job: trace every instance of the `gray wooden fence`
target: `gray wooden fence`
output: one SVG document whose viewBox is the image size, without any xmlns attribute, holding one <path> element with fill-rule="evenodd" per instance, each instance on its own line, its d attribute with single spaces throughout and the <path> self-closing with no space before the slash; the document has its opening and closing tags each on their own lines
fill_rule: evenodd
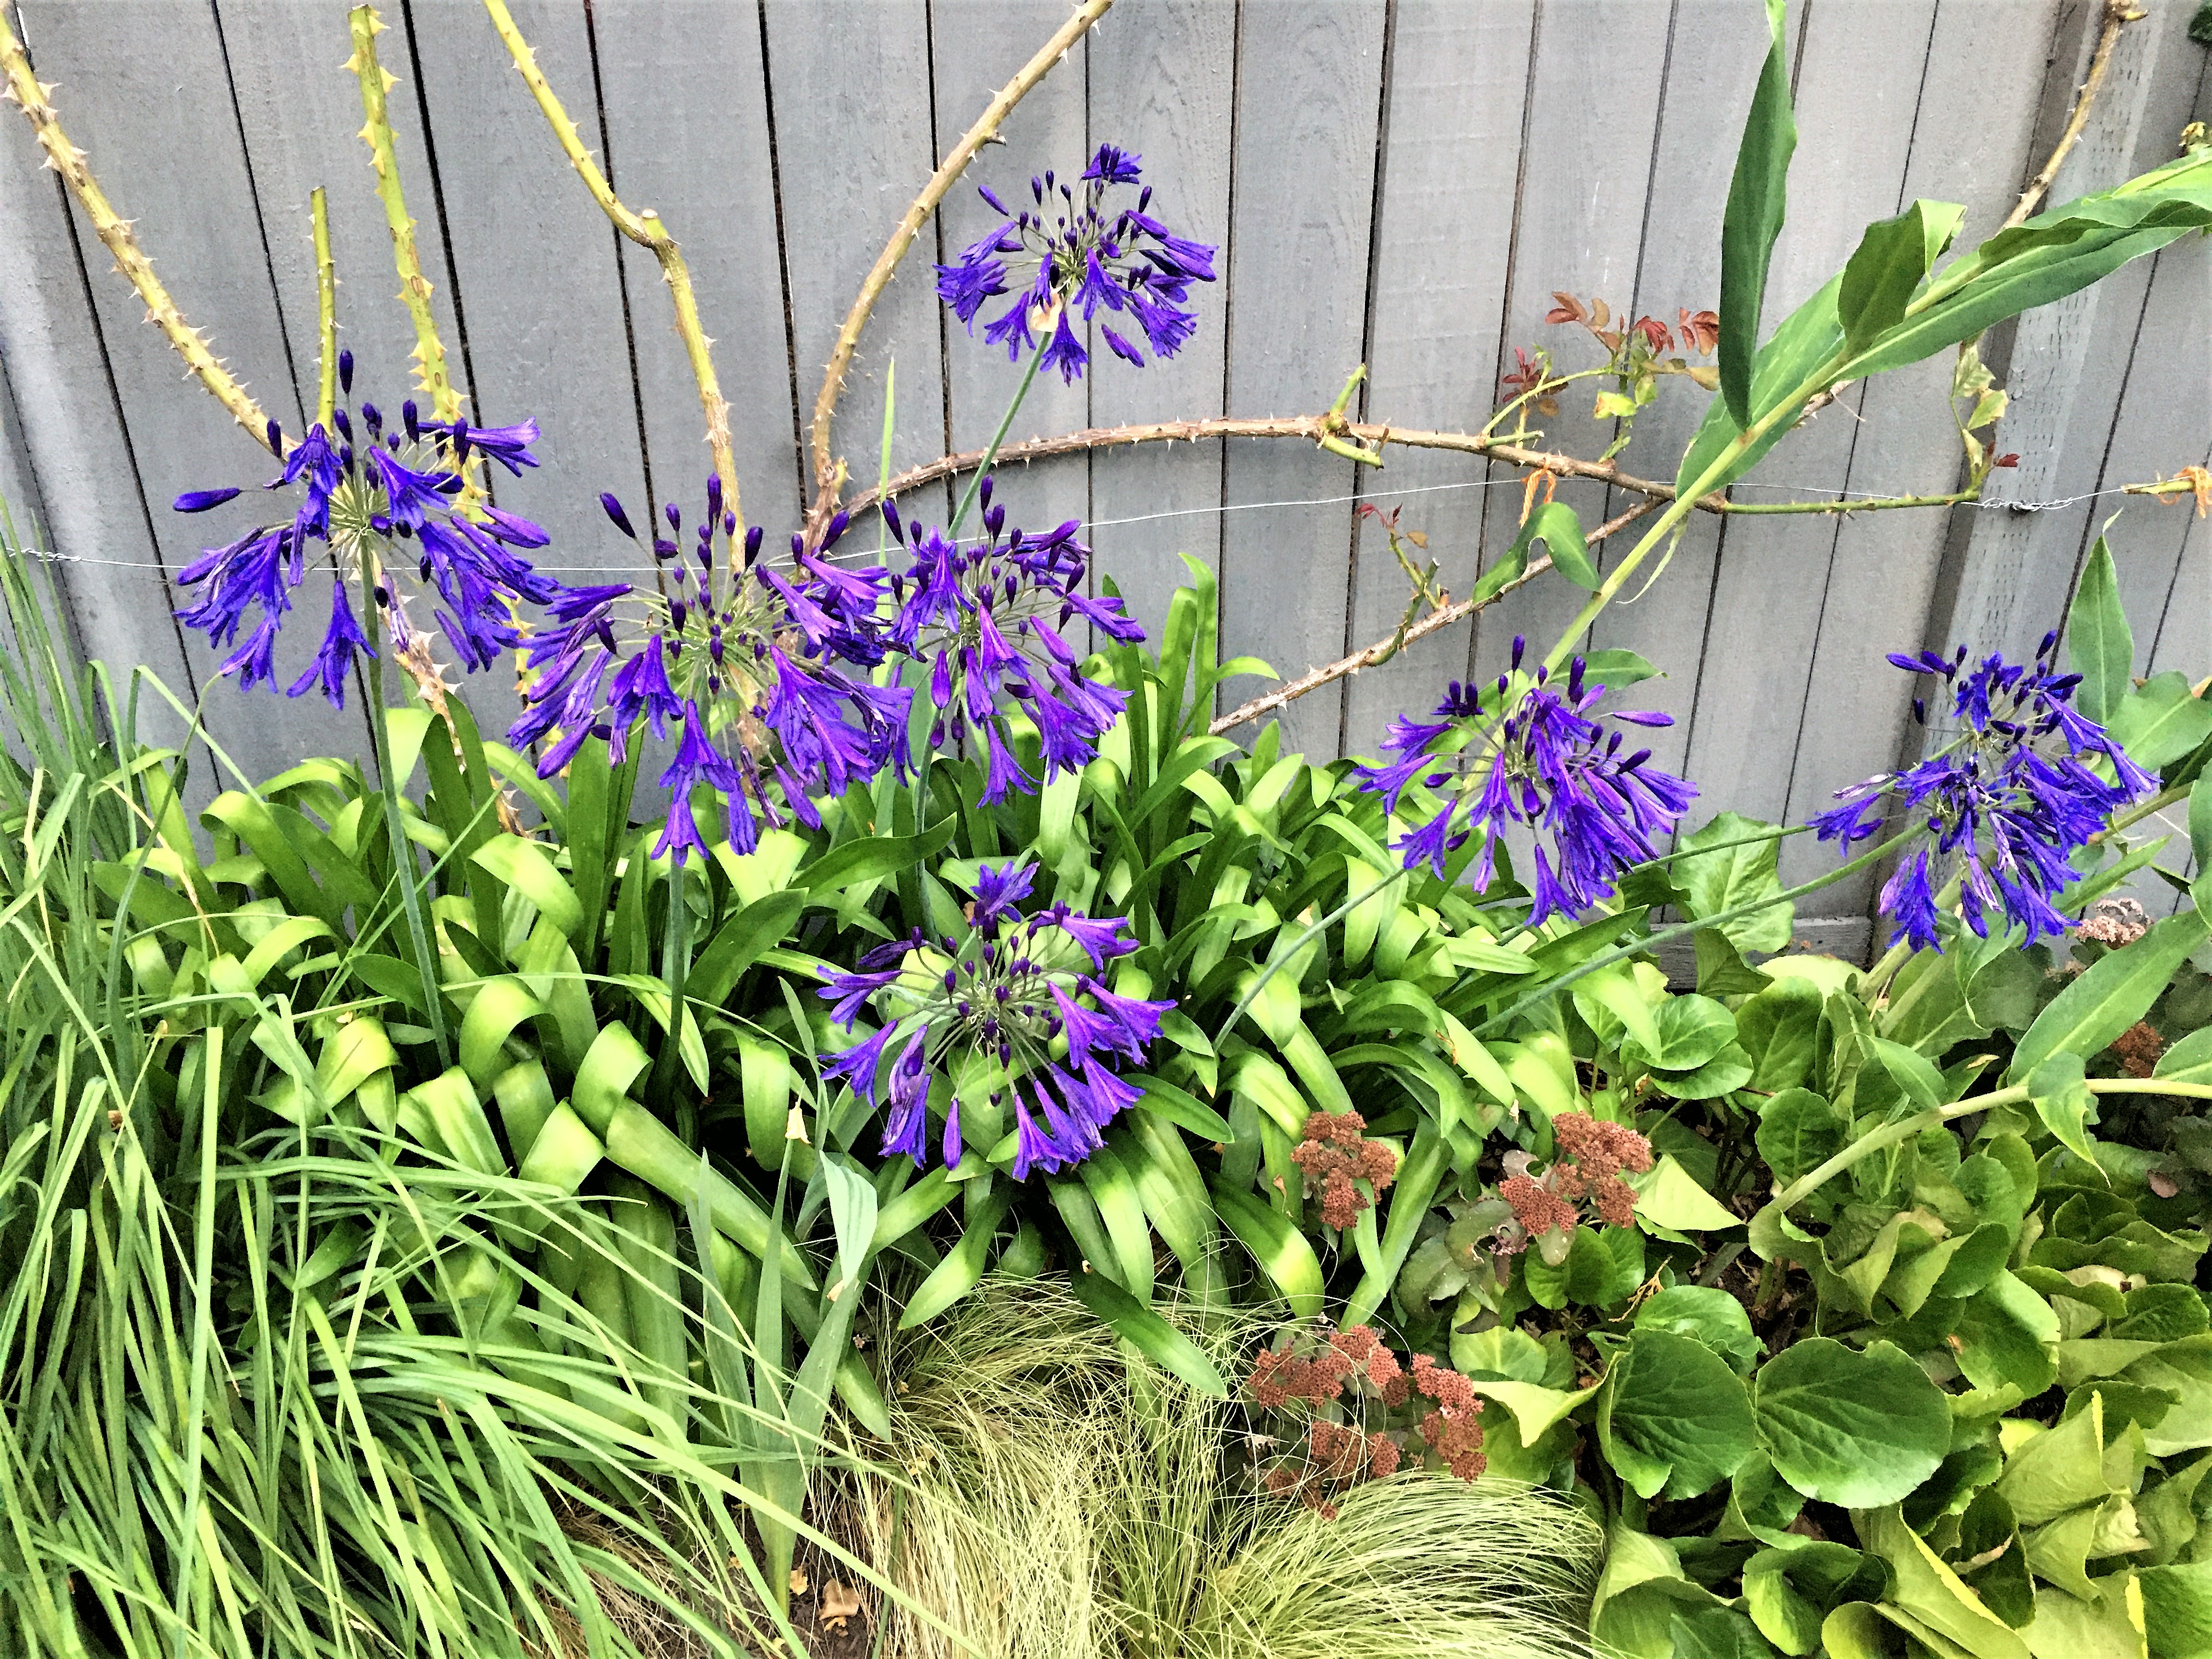
<svg viewBox="0 0 2212 1659">
<path fill-rule="evenodd" d="M 1040 383 L 1016 435 L 1170 416 L 1312 413 L 1365 361 L 1364 417 L 1406 427 L 1477 428 L 1517 344 L 1576 345 L 1542 321 L 1558 289 L 1666 318 L 1717 301 L 1720 214 L 1765 27 L 1753 0 L 1124 0 L 1018 111 L 969 176 L 1006 190 L 1109 139 L 1141 152 L 1164 215 L 1225 250 L 1199 335 L 1176 361 L 1134 371 L 1109 357 L 1076 387 Z M 1667 672 L 1642 697 L 1678 717 L 1657 747 L 1718 808 L 1795 819 L 1910 751 L 1906 684 L 1883 652 L 1959 638 L 2021 650 L 2058 621 L 2073 574 L 2118 486 L 2212 459 L 2212 264 L 2193 238 L 1992 342 L 2015 399 L 2000 444 L 2021 457 L 1989 495 L 2063 507 L 1697 520 L 1661 580 L 1597 630 Z M 780 534 L 802 506 L 801 426 L 838 321 L 897 215 L 985 101 L 1065 16 L 1064 0 L 514 0 L 515 15 L 625 200 L 659 209 L 687 249 L 734 414 L 746 515 Z M 288 425 L 312 399 L 316 348 L 307 193 L 329 185 L 347 343 L 396 403 L 410 343 L 365 155 L 341 0 L 15 0 L 17 21 L 69 128 L 189 315 Z M 568 168 L 472 0 L 392 0 L 385 37 L 402 167 L 458 374 L 480 420 L 539 419 L 547 464 L 507 494 L 556 533 L 555 568 L 619 568 L 629 549 L 599 519 L 596 492 L 691 502 L 707 465 L 694 397 L 651 258 L 617 241 Z M 179 370 L 10 111 L 0 137 L 0 493 L 58 564 L 82 649 L 207 698 L 209 729 L 248 771 L 364 742 L 359 715 L 209 684 L 214 659 L 172 623 L 173 574 L 219 524 L 174 518 L 165 505 L 181 489 L 260 478 L 268 463 Z M 1075 456 L 1002 478 L 1018 522 L 1087 519 L 1103 566 L 1154 617 L 1192 554 L 1219 572 L 1224 644 L 1294 673 L 1388 634 L 1405 600 L 1398 568 L 1352 498 L 1403 507 L 1459 592 L 1511 535 L 1521 499 L 1510 468 L 1396 449 L 1376 473 L 1300 443 L 1241 441 Z M 1768 306 L 1778 317 L 1839 267 L 1863 224 L 1923 195 L 1966 203 L 1968 241 L 1995 226 L 2057 132 L 2096 26 L 2092 0 L 1792 0 L 1791 37 L 1801 139 Z M 837 444 L 871 477 L 888 368 L 896 361 L 896 464 L 984 441 L 1012 371 L 940 313 L 927 267 L 978 232 L 988 211 L 962 186 L 879 306 L 845 402 Z M 1743 500 L 1952 489 L 1960 465 L 1938 362 L 1847 393 L 1738 489 Z M 2056 195 L 2100 188 L 2171 155 L 2182 125 L 2208 112 L 2205 54 L 2183 32 L 2195 0 L 2146 0 Z M 1432 701 L 1444 679 L 1496 670 L 1516 630 L 1549 638 L 1577 596 L 1539 582 L 1482 617 L 1291 707 L 1287 736 L 1310 753 L 1370 750 L 1395 709 Z M 2136 501 L 2112 534 L 2144 674 L 2212 658 L 2212 542 L 2185 509 Z M 1632 470 L 1668 472 L 1705 400 L 1679 380 L 1638 425 Z M 1863 948 L 1867 883 L 1824 895 L 1828 943 Z M 1549 424 L 1548 444 L 1592 455 L 1607 441 L 1579 395 Z M 1589 522 L 1620 503 L 1572 482 L 1561 490 Z M 1832 854 L 1791 842 L 1784 868 L 1802 877 Z M 499 686 L 470 695 L 502 725 Z"/>
</svg>

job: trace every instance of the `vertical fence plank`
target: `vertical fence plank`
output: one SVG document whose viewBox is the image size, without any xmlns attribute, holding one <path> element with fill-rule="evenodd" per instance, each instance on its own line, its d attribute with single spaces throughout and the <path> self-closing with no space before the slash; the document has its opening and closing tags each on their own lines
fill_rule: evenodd
<svg viewBox="0 0 2212 1659">
<path fill-rule="evenodd" d="M 1784 817 L 1837 524 L 1826 515 L 1744 519 L 1725 526 L 1698 670 L 1686 765 L 1708 807 L 1772 821 Z M 1845 9 L 1814 5 L 1793 42 L 1800 142 L 1790 172 L 1789 215 L 1771 270 L 1767 314 L 1778 322 L 1818 289 L 1848 258 L 1865 223 L 1897 212 L 1924 73 L 1924 51 L 1936 0 L 1882 8 L 1882 34 L 1897 50 L 1868 52 L 1863 19 Z M 1788 438 L 1735 492 L 1740 500 L 1815 499 L 1845 489 L 1860 429 L 1857 388 Z"/>
<path fill-rule="evenodd" d="M 685 0 L 599 0 L 592 9 L 614 188 L 629 207 L 657 210 L 684 250 L 724 395 L 729 401 L 739 503 L 750 521 L 787 531 L 799 509 L 793 377 L 787 349 L 760 20 L 756 7 Z M 657 261 L 647 251 L 624 242 L 623 252 L 643 414 L 658 496 L 681 504 L 688 524 L 702 510 L 704 478 L 710 469 L 702 414 Z"/>
<path fill-rule="evenodd" d="M 1796 822 L 1826 806 L 1836 790 L 1895 765 L 1913 684 L 1883 661 L 1899 635 L 1929 616 L 1948 529 L 1938 514 L 1901 511 L 1849 519 L 1838 525 L 1787 807 Z M 2018 184 L 2041 160 L 2027 154 L 2044 57 L 2056 8 L 2046 3 L 2008 31 L 1988 31 L 1971 9 L 1939 9 L 1905 181 L 1905 195 L 1961 201 L 1968 209 L 1960 241 L 1968 247 L 1994 231 L 2016 198 Z M 1948 397 L 1954 357 L 1944 352 L 1932 361 L 1881 378 L 1868 388 L 1859 410 L 1866 428 L 1855 450 L 1849 488 L 1873 494 L 1940 492 L 1955 488 L 1962 463 Z M 1871 872 L 1838 882 L 1817 902 L 1829 913 L 1865 910 L 1877 885 Z M 1806 876 L 1828 866 L 1834 851 L 1803 838 L 1784 845 L 1784 877 Z"/>
<path fill-rule="evenodd" d="M 947 197 L 913 258 L 928 252 L 945 264 L 1002 220 L 976 193 L 976 185 L 986 185 L 1012 210 L 1036 207 L 1027 181 L 1049 169 L 1082 200 L 1080 174 L 1088 161 L 1087 41 L 1082 41 L 1027 95 L 1000 130 L 1005 146 L 988 149 Z M 1067 17 L 1062 0 L 935 0 L 931 10 L 938 152 L 948 150 L 996 93 Z M 943 392 L 951 450 L 979 450 L 989 441 L 1020 379 L 1021 368 L 982 339 L 982 325 L 1008 302 L 1001 299 L 988 305 L 971 337 L 949 311 L 940 317 L 945 351 Z M 1036 532 L 1090 514 L 1088 458 L 1079 454 L 1005 472 L 998 481 L 1010 524 Z M 1127 372 L 1077 315 L 1073 323 L 1093 354 L 1084 378 L 1072 384 L 1046 370 L 1032 383 L 1008 434 L 1010 441 L 1089 426 L 1091 394 L 1098 375 Z M 936 388 L 903 383 L 898 401 L 925 400 Z M 1048 198 L 1042 210 L 1049 222 L 1066 212 L 1065 202 Z M 855 409 L 855 430 L 868 411 Z"/>
<path fill-rule="evenodd" d="M 823 368 L 859 288 L 901 215 L 931 176 L 935 166 L 927 8 L 921 0 L 838 0 L 830 5 L 764 0 L 773 116 L 778 134 L 783 224 L 802 422 L 810 418 Z M 860 477 L 872 477 L 878 456 L 884 364 L 896 358 L 902 387 L 893 449 L 894 469 L 932 459 L 944 450 L 943 345 L 931 270 L 932 234 L 925 228 L 877 304 L 848 375 L 830 447 Z M 910 510 L 932 517 L 919 498 Z"/>
<path fill-rule="evenodd" d="M 1198 331 L 1176 356 L 1134 369 L 1115 359 L 1098 367 L 1091 378 L 1091 418 L 1099 425 L 1223 415 L 1229 318 L 1227 285 L 1236 11 L 1215 0 L 1121 0 L 1091 37 L 1089 90 L 1091 133 L 1139 153 L 1147 180 L 1158 185 L 1152 213 L 1181 234 L 1224 248 L 1215 264 L 1225 280 L 1195 289 Z M 1156 637 L 1170 595 L 1188 576 L 1180 555 L 1188 552 L 1218 569 L 1220 554 L 1221 444 L 1212 442 L 1100 453 L 1091 468 L 1092 543 L 1097 552 L 1097 580 L 1110 577 L 1150 634 Z"/>
<path fill-rule="evenodd" d="M 1528 165 L 1522 173 L 1498 374 L 1512 362 L 1512 347 L 1548 347 L 1562 368 L 1588 365 L 1597 349 L 1569 331 L 1544 324 L 1557 290 L 1604 297 L 1615 309 L 1630 302 L 1643 230 L 1643 206 L 1650 183 L 1671 9 L 1609 0 L 1574 0 L 1543 8 L 1536 29 L 1528 117 Z M 1588 597 L 1555 574 L 1547 574 L 1476 618 L 1469 670 L 1480 678 L 1493 676 L 1506 665 L 1511 638 L 1524 633 L 1539 653 L 1549 646 Z M 1562 393 L 1557 416 L 1527 414 L 1541 447 L 1591 457 L 1601 452 L 1612 430 L 1591 419 L 1596 383 L 1579 380 Z M 1483 539 L 1486 561 L 1500 556 L 1516 534 L 1523 498 L 1519 489 L 1502 487 L 1488 491 Z M 1570 480 L 1559 488 L 1558 498 L 1574 506 L 1587 527 L 1595 526 L 1606 496 L 1603 487 Z M 1492 476 L 1511 479 L 1512 469 L 1498 468 Z"/>
<path fill-rule="evenodd" d="M 1392 53 L 1370 338 L 1367 418 L 1412 427 L 1476 431 L 1492 412 L 1502 319 L 1498 302 L 1510 267 L 1534 3 L 1468 6 L 1449 0 L 1399 0 Z M 1384 510 L 1401 509 L 1404 528 L 1423 531 L 1440 566 L 1438 580 L 1461 597 L 1472 588 L 1481 550 L 1485 467 L 1471 457 L 1393 448 L 1382 473 L 1364 472 L 1360 483 Z M 1391 718 L 1402 709 L 1431 705 L 1464 667 L 1473 623 L 1465 622 L 1416 643 L 1387 666 L 1361 672 L 1346 687 L 1345 751 L 1373 754 Z M 1387 636 L 1403 614 L 1410 587 L 1376 525 L 1356 521 L 1351 649 Z M 1423 495 L 1398 494 L 1445 485 L 1463 486 Z"/>
<path fill-rule="evenodd" d="M 1241 289 L 1229 313 L 1228 402 L 1238 413 L 1289 414 L 1326 406 L 1361 355 L 1385 16 L 1380 0 L 1248 0 L 1241 12 L 1232 238 L 1228 276 Z M 1287 676 L 1341 654 L 1346 633 L 1349 506 L 1264 507 L 1255 503 L 1349 495 L 1355 485 L 1352 463 L 1280 442 L 1232 446 L 1224 464 L 1221 608 L 1224 650 L 1264 656 Z M 1330 686 L 1290 706 L 1283 715 L 1285 748 L 1334 754 L 1340 732 L 1341 686 Z"/>
<path fill-rule="evenodd" d="M 1740 133 L 1769 46 L 1764 9 L 1723 0 L 1681 0 L 1675 8 L 1633 290 L 1614 299 L 1628 309 L 1615 319 L 1618 327 L 1647 313 L 1671 330 L 1679 325 L 1679 312 L 1718 309 L 1721 228 Z M 1672 714 L 1675 726 L 1637 734 L 1663 769 L 1680 772 L 1688 751 L 1701 653 L 1714 591 L 1722 526 L 1711 514 L 1692 514 L 1656 577 L 1657 557 L 1649 558 L 1592 631 L 1592 646 L 1638 650 L 1664 676 L 1638 687 L 1612 706 L 1650 708 Z M 1630 456 L 1645 458 L 1631 470 L 1670 477 L 1701 421 L 1712 397 L 1677 377 L 1659 383 L 1659 396 L 1634 421 Z M 1636 541 L 1636 526 L 1605 547 L 1600 567 L 1610 569 Z M 1604 504 L 1608 518 L 1634 503 L 1624 492 L 1613 491 Z M 1736 650 L 1766 659 L 1764 641 L 1739 640 Z M 1709 799 L 1690 814 L 1693 823 L 1717 809 Z M 1712 364 L 1714 359 L 1682 351 L 1684 362 Z M 1787 313 L 1768 312 L 1770 328 Z"/>
<path fill-rule="evenodd" d="M 301 415 L 213 12 L 119 0 L 95 8 L 42 3 L 21 8 L 40 75 L 63 83 L 63 117 L 120 213 L 134 217 L 137 234 L 179 306 L 270 415 L 296 433 Z M 177 362 L 75 210 L 70 230 L 82 252 L 127 444 L 127 459 L 109 448 L 99 477 L 82 481 L 120 510 L 137 495 L 140 526 L 111 542 L 97 533 L 118 523 L 83 524 L 62 550 L 86 557 L 161 561 L 172 574 L 205 545 L 240 534 L 255 522 L 253 494 L 197 519 L 171 514 L 167 503 L 184 489 L 266 479 L 273 465 L 195 381 L 180 378 Z M 193 681 L 163 672 L 173 691 L 188 700 L 193 682 L 203 692 L 208 731 L 249 777 L 269 776 L 308 753 L 366 744 L 358 708 L 341 725 L 321 702 L 258 689 L 245 698 L 216 677 L 221 656 L 192 634 L 185 641 Z M 164 626 L 154 593 L 161 573 L 130 571 L 129 623 L 82 627 L 86 644 L 118 670 L 140 661 L 131 646 L 152 643 Z M 280 686 L 308 666 L 325 622 L 326 593 L 311 575 L 283 631 L 276 659 Z M 41 260 L 40 277 L 65 282 L 70 254 Z M 58 512 L 65 480 L 55 477 L 43 492 Z M 100 369 L 81 359 L 71 368 L 99 385 Z"/>
<path fill-rule="evenodd" d="M 592 568 L 580 580 L 641 572 L 649 562 L 610 530 L 596 502 L 600 490 L 616 493 L 641 523 L 647 499 L 614 232 L 577 178 L 481 7 L 441 3 L 410 5 L 408 27 L 429 122 L 430 144 L 465 343 L 447 340 L 448 358 L 465 363 L 476 398 L 471 418 L 489 425 L 535 418 L 541 427 L 540 467 L 516 481 L 489 470 L 495 498 L 539 522 L 555 538 L 542 556 L 549 566 Z M 523 0 L 510 9 L 590 149 L 601 151 L 592 53 L 582 8 L 555 0 Z M 427 226 L 433 223 L 431 179 L 408 179 L 410 210 Z M 409 121 L 414 109 L 395 91 L 395 123 Z"/>
</svg>

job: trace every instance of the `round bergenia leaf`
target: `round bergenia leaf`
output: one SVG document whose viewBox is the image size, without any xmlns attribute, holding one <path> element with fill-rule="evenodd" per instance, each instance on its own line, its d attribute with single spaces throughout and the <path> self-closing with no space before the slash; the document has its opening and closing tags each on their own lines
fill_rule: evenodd
<svg viewBox="0 0 2212 1659">
<path fill-rule="evenodd" d="M 1890 1342 L 1876 1342 L 1861 1352 L 1828 1338 L 1811 1338 L 1796 1342 L 1760 1370 L 1753 1384 L 1757 1438 L 1780 1474 L 1797 1490 L 1815 1499 L 1855 1509 L 1871 1509 L 1899 1501 L 1935 1471 L 1949 1449 L 1953 1427 L 1948 1401 L 1917 1364 Z"/>
<path fill-rule="evenodd" d="M 1739 1375 L 1748 1375 L 1762 1350 L 1742 1304 L 1725 1291 L 1708 1286 L 1677 1285 L 1660 1291 L 1640 1306 L 1634 1322 L 1638 1329 L 1655 1329 L 1696 1340 L 1721 1356 Z"/>
<path fill-rule="evenodd" d="M 1752 1412 L 1743 1387 L 1722 1358 L 1704 1343 L 1660 1328 L 1637 1328 L 1625 1351 L 1613 1360 L 1596 1419 L 1600 1443 L 1609 1462 L 1642 1497 L 1685 1498 L 1698 1496 L 1731 1475 L 1753 1451 Z"/>
<path fill-rule="evenodd" d="M 1711 998 L 1687 994 L 1667 998 L 1655 1015 L 1660 1042 L 1658 1050 L 1649 1057 L 1654 1066 L 1669 1071 L 1688 1071 L 1704 1066 L 1736 1037 L 1736 1020 L 1723 1005 Z"/>
</svg>

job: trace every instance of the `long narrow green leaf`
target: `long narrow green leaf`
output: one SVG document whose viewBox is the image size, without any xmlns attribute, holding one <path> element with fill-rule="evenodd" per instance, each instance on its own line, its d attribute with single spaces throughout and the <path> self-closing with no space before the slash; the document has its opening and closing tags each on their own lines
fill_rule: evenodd
<svg viewBox="0 0 2212 1659">
<path fill-rule="evenodd" d="M 1759 347 L 1760 315 L 1772 251 L 1785 219 L 1787 173 L 1797 137 L 1785 49 L 1786 0 L 1765 0 L 1771 43 L 1746 120 L 1723 219 L 1719 352 L 1719 374 L 1724 403 L 1740 428 L 1751 425 L 1754 360 Z"/>
</svg>

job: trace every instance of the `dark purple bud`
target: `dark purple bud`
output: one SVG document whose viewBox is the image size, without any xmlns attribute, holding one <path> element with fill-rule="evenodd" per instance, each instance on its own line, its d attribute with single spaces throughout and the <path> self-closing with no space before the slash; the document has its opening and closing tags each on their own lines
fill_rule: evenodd
<svg viewBox="0 0 2212 1659">
<path fill-rule="evenodd" d="M 1513 639 L 1511 648 L 1511 668 L 1516 671 L 1519 669 L 1524 655 L 1526 642 L 1524 635 L 1517 635 Z"/>
<path fill-rule="evenodd" d="M 895 503 L 887 500 L 881 503 L 881 514 L 894 540 L 903 545 L 905 541 L 904 531 Z"/>
<path fill-rule="evenodd" d="M 986 475 L 981 481 L 978 492 L 979 506 L 981 509 L 987 510 L 990 507 L 995 479 L 990 475 Z"/>
<path fill-rule="evenodd" d="M 672 501 L 664 506 L 664 516 L 667 522 L 672 533 L 681 532 L 681 512 L 679 507 Z"/>
<path fill-rule="evenodd" d="M 1044 190 L 1043 181 L 1033 175 L 1031 181 L 1033 195 L 1037 203 L 1041 204 L 1043 198 Z"/>
<path fill-rule="evenodd" d="M 1153 191 L 1153 186 L 1147 185 L 1141 189 L 1137 211 L 1142 213 L 1147 210 Z"/>
<path fill-rule="evenodd" d="M 402 411 L 403 422 L 410 442 L 420 442 L 420 426 L 418 408 L 411 398 L 403 401 Z"/>
<path fill-rule="evenodd" d="M 984 524 L 994 542 L 999 537 L 1005 521 L 1006 509 L 1004 504 L 1000 503 L 995 507 L 989 507 L 982 515 Z"/>
<path fill-rule="evenodd" d="M 353 437 L 352 425 L 348 411 L 342 408 L 334 410 L 334 421 L 338 431 L 348 444 L 351 443 Z"/>
<path fill-rule="evenodd" d="M 1005 216 L 1012 216 L 1010 211 L 988 188 L 979 185 L 978 192 L 981 198 L 997 212 Z"/>
<path fill-rule="evenodd" d="M 1912 700 L 1912 712 L 1916 723 L 1925 726 L 1926 722 L 1926 709 L 1924 699 L 1917 697 Z"/>
<path fill-rule="evenodd" d="M 722 512 L 724 484 L 718 473 L 709 473 L 706 483 L 707 519 L 711 521 L 720 517 Z"/>
<path fill-rule="evenodd" d="M 763 530 L 762 526 L 755 526 L 747 530 L 744 544 L 746 565 L 750 567 L 757 559 L 763 538 Z"/>
<path fill-rule="evenodd" d="M 210 509 L 234 498 L 241 493 L 240 489 L 231 487 L 185 492 L 177 496 L 173 503 L 173 510 L 181 513 L 198 513 Z"/>
<path fill-rule="evenodd" d="M 381 435 L 383 423 L 381 411 L 372 403 L 365 401 L 361 407 L 362 418 L 367 429 L 373 438 Z"/>
<path fill-rule="evenodd" d="M 380 535 L 389 535 L 392 531 L 392 522 L 387 514 L 372 514 L 370 521 L 373 531 Z"/>
<path fill-rule="evenodd" d="M 841 510 L 833 516 L 826 528 L 821 546 L 825 550 L 838 540 L 849 525 L 851 516 L 848 511 Z"/>
<path fill-rule="evenodd" d="M 602 507 L 613 524 L 625 537 L 636 540 L 636 533 L 618 498 L 611 492 L 603 492 L 599 497 Z"/>
<path fill-rule="evenodd" d="M 653 550 L 656 557 L 664 561 L 678 556 L 681 550 L 675 542 L 664 538 L 656 538 L 653 544 Z"/>
<path fill-rule="evenodd" d="M 343 349 L 339 352 L 337 362 L 337 378 L 342 392 L 349 397 L 351 392 L 354 375 L 354 356 L 349 349 Z"/>
<path fill-rule="evenodd" d="M 2036 654 L 2039 659 L 2045 658 L 2051 654 L 2057 641 L 2058 633 L 2055 629 L 2045 633 Z"/>
</svg>

